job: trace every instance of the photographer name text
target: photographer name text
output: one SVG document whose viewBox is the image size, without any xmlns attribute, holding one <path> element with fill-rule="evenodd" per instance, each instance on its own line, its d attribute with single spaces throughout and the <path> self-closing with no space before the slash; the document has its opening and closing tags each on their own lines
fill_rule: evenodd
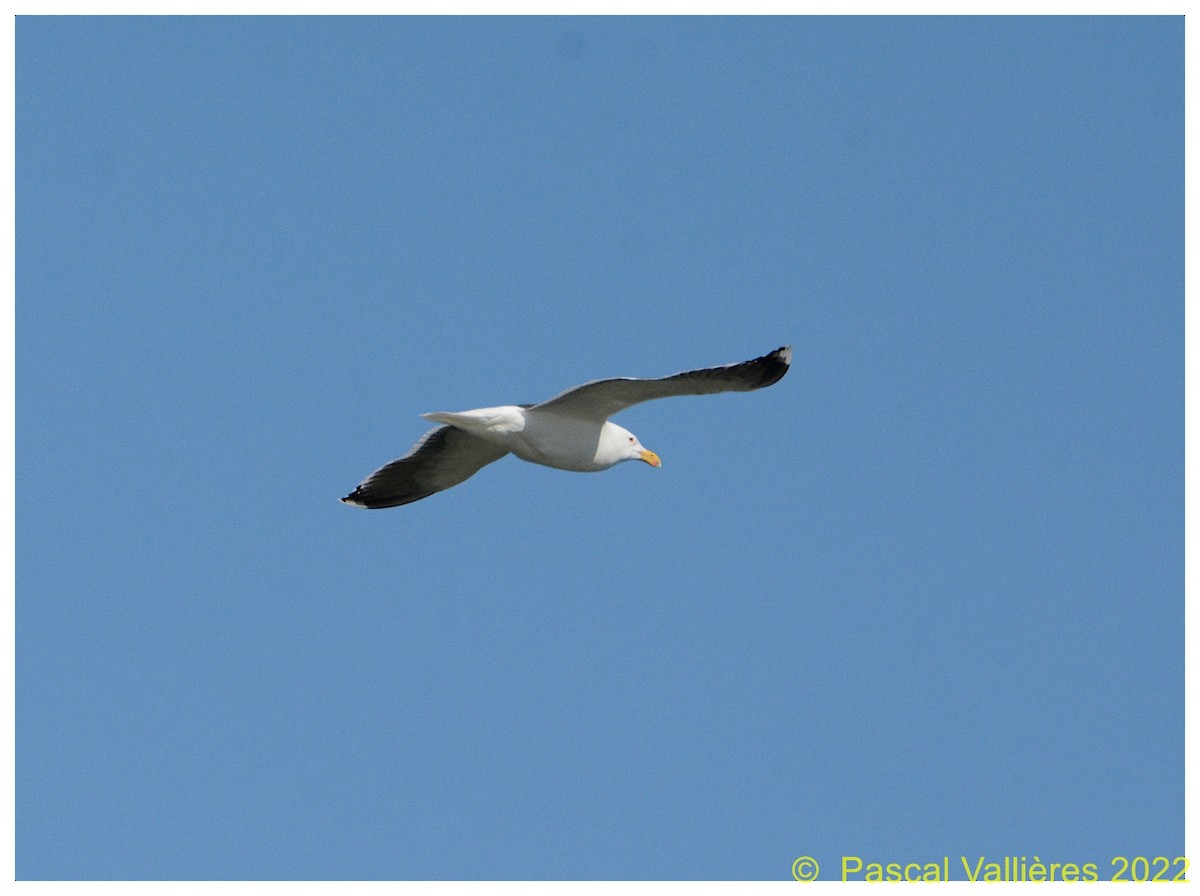
<svg viewBox="0 0 1200 896">
<path fill-rule="evenodd" d="M 1106 869 L 1093 862 L 1044 862 L 1037 856 L 969 857 L 959 855 L 953 863 L 950 856 L 943 856 L 939 861 L 914 862 L 884 862 L 868 861 L 859 856 L 841 856 L 841 881 L 892 882 L 938 882 L 950 880 L 950 872 L 961 867 L 962 877 L 971 882 L 1095 882 L 1100 880 L 1144 882 L 1157 881 L 1185 882 L 1188 863 L 1185 857 L 1116 856 Z"/>
</svg>

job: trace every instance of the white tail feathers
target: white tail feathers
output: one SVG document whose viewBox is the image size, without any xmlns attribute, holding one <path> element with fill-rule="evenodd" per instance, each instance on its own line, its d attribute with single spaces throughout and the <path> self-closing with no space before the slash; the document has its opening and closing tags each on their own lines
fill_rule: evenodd
<svg viewBox="0 0 1200 896">
<path fill-rule="evenodd" d="M 473 416 L 473 412 L 458 413 L 444 412 L 421 413 L 422 418 L 438 423 L 450 425 L 469 430 L 481 422 L 478 417 Z"/>
<path fill-rule="evenodd" d="M 515 406 L 503 406 L 459 412 L 437 412 L 422 414 L 424 418 L 435 422 L 452 426 L 477 435 L 494 437 L 500 434 L 519 432 L 525 427 L 525 417 L 522 409 Z"/>
</svg>

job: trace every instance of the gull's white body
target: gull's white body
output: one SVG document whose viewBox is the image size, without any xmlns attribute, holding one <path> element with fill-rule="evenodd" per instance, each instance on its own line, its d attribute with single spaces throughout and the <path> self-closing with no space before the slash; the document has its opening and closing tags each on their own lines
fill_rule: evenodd
<svg viewBox="0 0 1200 896">
<path fill-rule="evenodd" d="M 420 415 L 429 420 L 457 427 L 526 461 L 559 469 L 578 472 L 599 472 L 627 460 L 644 460 L 658 467 L 662 463 L 643 447 L 634 434 L 610 421 L 600 422 L 515 406 L 500 406 L 457 413 L 439 412 Z"/>
<path fill-rule="evenodd" d="M 422 415 L 440 424 L 421 438 L 406 455 L 372 472 L 343 502 L 359 506 L 381 508 L 410 503 L 463 482 L 483 467 L 510 453 L 526 461 L 567 471 L 598 472 L 627 460 L 640 460 L 655 467 L 661 467 L 659 456 L 643 447 L 635 435 L 607 418 L 636 403 L 667 397 L 756 390 L 779 381 L 790 367 L 791 347 L 784 347 L 752 361 L 690 371 L 655 379 L 621 378 L 593 381 L 567 390 L 541 404 L 526 406 L 508 405 L 457 412 L 436 412 Z"/>
</svg>

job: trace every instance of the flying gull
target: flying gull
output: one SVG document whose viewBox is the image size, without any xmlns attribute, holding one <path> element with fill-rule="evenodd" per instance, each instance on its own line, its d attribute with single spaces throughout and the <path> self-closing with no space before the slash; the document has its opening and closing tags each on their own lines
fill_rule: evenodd
<svg viewBox="0 0 1200 896">
<path fill-rule="evenodd" d="M 633 405 L 660 398 L 760 389 L 778 382 L 788 371 L 793 350 L 788 345 L 761 357 L 740 363 L 683 372 L 660 378 L 618 378 L 593 381 L 571 388 L 541 404 L 484 408 L 457 413 L 439 412 L 420 415 L 441 425 L 427 432 L 407 454 L 368 475 L 342 502 L 371 509 L 393 507 L 417 501 L 465 481 L 483 467 L 510 453 L 530 462 L 569 471 L 588 472 L 603 471 L 623 461 L 640 460 L 654 467 L 662 467 L 658 455 L 644 448 L 635 435 L 607 418 Z"/>
</svg>

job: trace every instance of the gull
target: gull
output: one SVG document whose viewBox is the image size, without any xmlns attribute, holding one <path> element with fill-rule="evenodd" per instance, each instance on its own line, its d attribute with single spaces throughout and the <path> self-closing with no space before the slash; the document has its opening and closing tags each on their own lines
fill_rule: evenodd
<svg viewBox="0 0 1200 896">
<path fill-rule="evenodd" d="M 420 416 L 440 424 L 420 438 L 407 454 L 370 473 L 342 502 L 372 510 L 409 504 L 464 482 L 485 466 L 511 453 L 525 461 L 568 471 L 597 473 L 624 461 L 637 460 L 661 469 L 660 456 L 644 447 L 633 433 L 610 421 L 610 417 L 635 404 L 662 398 L 760 389 L 778 382 L 789 369 L 793 349 L 786 345 L 763 356 L 743 362 L 682 372 L 661 378 L 617 378 L 597 380 L 573 387 L 540 404 L 499 406 L 458 412 L 430 412 Z"/>
</svg>

